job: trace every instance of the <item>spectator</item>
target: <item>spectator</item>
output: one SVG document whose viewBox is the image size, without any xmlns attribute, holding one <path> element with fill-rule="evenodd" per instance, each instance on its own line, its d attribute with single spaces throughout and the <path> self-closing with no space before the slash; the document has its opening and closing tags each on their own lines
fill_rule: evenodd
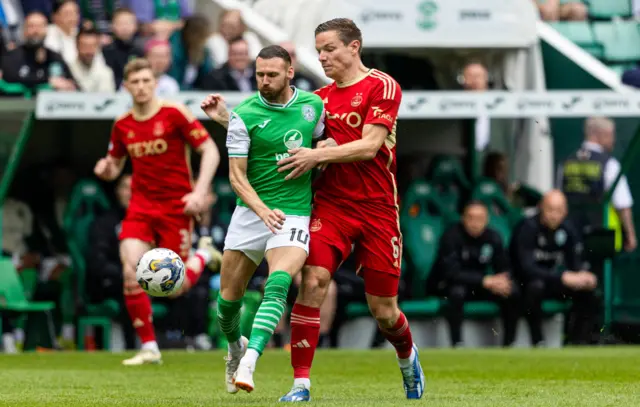
<svg viewBox="0 0 640 407">
<path fill-rule="evenodd" d="M 519 309 L 518 297 L 512 284 L 508 261 L 508 256 L 501 238 L 497 232 L 487 227 L 488 221 L 488 210 L 481 202 L 473 201 L 464 208 L 462 221 L 449 228 L 441 237 L 436 265 L 438 275 L 444 276 L 443 287 L 449 302 L 448 318 L 452 347 L 462 345 L 461 328 L 464 316 L 464 302 L 472 300 L 494 301 L 500 305 L 503 322 L 503 346 L 511 346 L 514 341 Z"/>
<path fill-rule="evenodd" d="M 47 18 L 41 13 L 35 12 L 28 15 L 25 20 L 24 33 L 24 44 L 6 53 L 0 63 L 3 80 L 10 83 L 19 83 L 33 90 L 48 84 L 54 89 L 62 91 L 73 91 L 77 89 L 68 67 L 61 55 L 48 49 L 44 45 L 47 29 Z"/>
<path fill-rule="evenodd" d="M 597 310 L 598 302 L 594 292 L 597 286 L 597 279 L 594 274 L 583 269 L 582 256 L 582 243 L 577 232 L 566 220 L 567 210 L 566 198 L 561 191 L 554 190 L 547 193 L 542 200 L 539 214 L 521 221 L 514 231 L 510 247 L 510 257 L 514 275 L 524 287 L 524 297 L 532 342 L 536 347 L 543 343 L 541 326 L 543 317 L 542 304 L 543 299 L 572 300 L 576 322 L 569 332 L 569 341 L 574 344 L 587 343 Z"/>
<path fill-rule="evenodd" d="M 115 91 L 115 84 L 113 71 L 106 64 L 102 58 L 97 58 L 101 54 L 99 48 L 100 34 L 94 29 L 84 29 L 77 35 L 77 55 L 76 59 L 69 63 L 69 68 L 81 91 L 88 92 L 111 92 Z"/>
<path fill-rule="evenodd" d="M 104 0 L 100 1 L 86 0 L 79 0 L 83 28 L 95 28 L 101 35 L 101 41 L 104 46 L 112 42 L 111 36 L 113 20 L 118 10 L 122 7 L 122 0 Z"/>
<path fill-rule="evenodd" d="M 114 74 L 115 84 L 115 88 L 119 88 L 123 78 L 124 67 L 129 60 L 134 57 L 143 57 L 143 52 L 136 42 L 135 37 L 137 29 L 137 20 L 131 9 L 121 8 L 114 11 L 112 28 L 114 37 L 113 42 L 106 46 L 103 51 L 107 65 L 111 68 Z"/>
<path fill-rule="evenodd" d="M 119 234 L 120 226 L 131 198 L 131 175 L 124 173 L 117 182 L 115 191 L 117 200 L 117 205 L 105 213 L 96 218 L 91 227 L 89 234 L 89 244 L 87 260 L 87 269 L 86 288 L 88 297 L 92 303 L 98 303 L 110 299 L 114 299 L 123 304 L 122 286 L 123 282 L 122 269 L 119 251 Z"/>
<path fill-rule="evenodd" d="M 542 19 L 546 21 L 583 21 L 587 19 L 588 15 L 588 9 L 586 5 L 579 1 L 562 2 L 561 0 L 534 0 L 539 11 Z"/>
<path fill-rule="evenodd" d="M 153 71 L 157 79 L 156 93 L 159 95 L 172 95 L 180 92 L 180 87 L 176 80 L 167 74 L 167 72 L 171 65 L 171 50 L 169 42 L 164 40 L 151 39 L 146 46 L 146 57 L 151 65 Z"/>
<path fill-rule="evenodd" d="M 255 68 L 249 56 L 247 41 L 242 38 L 237 38 L 230 43 L 228 61 L 221 67 L 213 71 L 203 80 L 202 89 L 209 90 L 251 92 L 257 90 L 257 85 L 255 77 Z"/>
<path fill-rule="evenodd" d="M 159 39 L 168 40 L 173 32 L 182 28 L 184 19 L 192 15 L 192 12 L 189 0 L 123 0 L 123 5 L 131 9 L 135 14 L 140 24 L 142 25 L 141 30 L 145 36 L 154 36 Z"/>
<path fill-rule="evenodd" d="M 63 0 L 54 3 L 53 12 L 53 24 L 48 25 L 47 33 L 44 44 L 49 49 L 57 53 L 61 54 L 67 64 L 77 59 L 77 49 L 76 38 L 78 31 L 80 17 L 78 3 L 74 0 Z"/>
<path fill-rule="evenodd" d="M 186 19 L 183 30 L 173 33 L 170 40 L 172 51 L 172 65 L 169 73 L 179 84 L 182 91 L 189 90 L 196 88 L 201 88 L 200 84 L 207 74 L 211 73 L 212 67 L 208 49 L 205 46 L 206 40 L 209 36 L 210 32 L 210 24 L 206 17 L 196 14 Z"/>
<path fill-rule="evenodd" d="M 558 184 L 567 196 L 570 205 L 575 207 L 582 206 L 572 216 L 576 225 L 581 233 L 584 227 L 592 226 L 596 227 L 602 225 L 602 210 L 600 206 L 591 215 L 585 205 L 601 205 L 605 194 L 610 189 L 621 170 L 619 161 L 611 156 L 615 143 L 615 123 L 607 118 L 599 117 L 591 117 L 585 121 L 585 140 L 580 149 L 566 160 L 558 172 Z M 612 195 L 612 204 L 617 214 L 616 224 L 622 223 L 622 231 L 618 230 L 618 241 L 622 240 L 621 232 L 624 231 L 624 249 L 630 252 L 637 248 L 637 238 L 632 214 L 633 200 L 626 177 L 623 175 Z M 598 169 L 595 173 L 590 168 Z"/>
<path fill-rule="evenodd" d="M 315 80 L 305 74 L 299 70 L 299 66 L 297 62 L 297 54 L 295 46 L 292 42 L 283 42 L 279 45 L 282 47 L 289 53 L 292 63 L 293 68 L 294 66 L 295 75 L 291 83 L 294 87 L 307 91 L 312 92 L 319 88 L 319 87 Z"/>
<path fill-rule="evenodd" d="M 239 37 L 244 38 L 248 45 L 250 59 L 255 59 L 262 48 L 261 42 L 256 34 L 249 32 L 243 20 L 240 10 L 227 10 L 221 15 L 219 23 L 219 31 L 211 36 L 207 42 L 207 46 L 210 52 L 214 66 L 217 68 L 221 67 L 227 61 L 229 53 L 228 49 L 231 41 Z"/>
<path fill-rule="evenodd" d="M 464 66 L 462 73 L 462 85 L 465 90 L 476 92 L 486 92 L 489 88 L 489 74 L 487 68 L 481 63 L 477 61 L 472 61 Z M 485 116 L 480 116 L 476 118 L 474 127 L 476 151 L 484 151 L 488 145 L 491 139 L 491 122 L 489 117 Z"/>
</svg>

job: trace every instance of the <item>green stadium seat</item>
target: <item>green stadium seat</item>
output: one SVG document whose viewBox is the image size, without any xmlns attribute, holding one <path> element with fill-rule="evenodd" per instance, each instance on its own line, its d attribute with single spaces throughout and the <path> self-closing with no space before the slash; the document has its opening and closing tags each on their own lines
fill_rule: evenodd
<svg viewBox="0 0 640 407">
<path fill-rule="evenodd" d="M 441 156 L 435 159 L 429 177 L 429 181 L 432 186 L 438 190 L 438 194 L 441 201 L 450 212 L 457 212 L 460 208 L 461 200 L 470 188 L 470 182 L 464 171 L 461 160 L 457 157 L 451 156 Z"/>
<path fill-rule="evenodd" d="M 604 51 L 604 60 L 611 62 L 628 62 L 640 60 L 640 33 L 636 22 L 630 21 L 613 21 L 611 22 L 596 22 L 593 26 L 595 36 L 597 41 L 602 44 Z"/>
<path fill-rule="evenodd" d="M 20 315 L 35 313 L 44 313 L 47 318 L 47 323 L 49 338 L 52 344 L 56 343 L 52 311 L 55 307 L 55 302 L 37 302 L 31 301 L 26 297 L 24 288 L 20 278 L 10 258 L 0 258 L 0 311 L 10 312 Z"/>
<path fill-rule="evenodd" d="M 588 0 L 586 3 L 588 4 L 589 14 L 592 18 L 605 19 L 609 19 L 615 17 L 629 17 L 632 15 L 631 0 Z"/>
<path fill-rule="evenodd" d="M 440 298 L 431 297 L 421 300 L 411 300 L 403 301 L 399 306 L 408 318 L 414 318 L 435 317 L 440 314 L 444 303 Z"/>
<path fill-rule="evenodd" d="M 583 50 L 588 53 L 595 58 L 600 59 L 604 58 L 604 49 L 602 45 L 598 44 L 594 44 L 592 45 L 586 46 L 582 46 Z"/>
<path fill-rule="evenodd" d="M 559 21 L 557 22 L 550 22 L 549 25 L 555 29 L 561 34 L 576 44 L 583 47 L 596 45 L 597 41 L 595 39 L 593 31 L 589 22 L 583 21 Z"/>
<path fill-rule="evenodd" d="M 489 226 L 495 229 L 501 236 L 505 245 L 509 244 L 512 229 L 522 216 L 521 212 L 511 205 L 500 187 L 496 182 L 488 178 L 481 178 L 472 192 L 472 199 L 482 201 L 489 209 L 490 216 L 489 219 Z"/>
<path fill-rule="evenodd" d="M 495 303 L 487 301 L 472 301 L 464 303 L 464 310 L 465 318 L 477 319 L 488 318 L 492 318 L 499 314 L 499 306 Z"/>
<path fill-rule="evenodd" d="M 421 298 L 425 296 L 427 278 L 436 259 L 439 238 L 446 227 L 450 214 L 440 200 L 436 190 L 429 183 L 422 181 L 416 181 L 410 185 L 404 199 L 400 217 L 403 234 L 404 251 L 406 252 L 407 258 L 412 267 L 412 274 L 411 297 L 416 298 Z"/>
</svg>

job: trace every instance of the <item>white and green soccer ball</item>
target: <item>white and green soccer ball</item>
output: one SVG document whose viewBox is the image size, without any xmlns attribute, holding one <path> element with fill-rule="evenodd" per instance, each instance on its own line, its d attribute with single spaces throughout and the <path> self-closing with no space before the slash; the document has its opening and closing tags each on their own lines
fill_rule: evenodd
<svg viewBox="0 0 640 407">
<path fill-rule="evenodd" d="M 155 248 L 145 253 L 139 261 L 136 268 L 136 277 L 137 281 L 144 291 L 150 295 L 156 297 L 165 297 L 170 295 L 180 289 L 184 283 L 185 275 L 185 266 L 179 255 L 171 250 L 164 248 Z"/>
</svg>

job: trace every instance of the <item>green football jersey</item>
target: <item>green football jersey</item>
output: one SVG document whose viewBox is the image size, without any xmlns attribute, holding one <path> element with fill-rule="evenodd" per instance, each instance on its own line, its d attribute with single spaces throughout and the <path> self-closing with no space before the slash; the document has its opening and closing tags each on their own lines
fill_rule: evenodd
<svg viewBox="0 0 640 407">
<path fill-rule="evenodd" d="M 312 139 L 322 136 L 324 129 L 324 106 L 319 96 L 293 87 L 293 95 L 287 104 L 274 104 L 264 99 L 259 92 L 240 103 L 230 114 L 226 144 L 230 158 L 237 157 L 248 157 L 247 176 L 249 182 L 263 202 L 271 209 L 278 209 L 289 215 L 309 216 L 311 212 L 311 202 L 312 196 L 310 171 L 298 178 L 286 181 L 287 172 L 279 172 L 277 162 L 289 156 L 288 150 L 301 147 L 312 148 Z M 239 198 L 237 204 L 243 206 L 247 205 Z"/>
</svg>

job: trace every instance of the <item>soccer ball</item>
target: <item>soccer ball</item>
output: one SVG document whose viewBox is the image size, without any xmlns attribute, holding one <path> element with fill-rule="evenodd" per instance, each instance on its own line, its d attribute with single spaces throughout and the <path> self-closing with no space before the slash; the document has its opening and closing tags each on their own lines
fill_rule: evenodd
<svg viewBox="0 0 640 407">
<path fill-rule="evenodd" d="M 182 287 L 185 277 L 185 266 L 179 255 L 169 249 L 163 248 L 155 248 L 145 253 L 139 261 L 136 268 L 136 278 L 142 289 L 150 295 L 156 297 L 165 297 L 175 292 Z"/>
</svg>

